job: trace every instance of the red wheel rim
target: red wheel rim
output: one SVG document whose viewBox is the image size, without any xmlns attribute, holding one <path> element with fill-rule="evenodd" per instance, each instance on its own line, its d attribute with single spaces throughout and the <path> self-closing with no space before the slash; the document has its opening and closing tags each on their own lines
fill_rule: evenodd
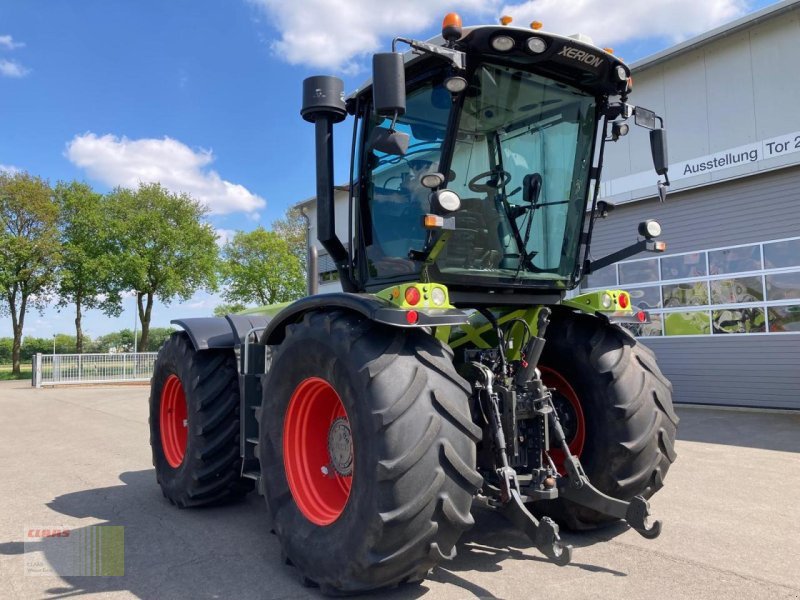
<svg viewBox="0 0 800 600">
<path fill-rule="evenodd" d="M 352 484 L 353 448 L 348 416 L 340 397 L 328 382 L 318 377 L 310 377 L 301 382 L 291 396 L 284 421 L 283 453 L 285 469 L 290 490 L 298 508 L 307 519 L 316 525 L 325 526 L 335 522 L 343 513 L 349 497 Z"/>
<path fill-rule="evenodd" d="M 567 402 L 567 409 L 571 409 L 571 412 L 575 419 L 574 433 L 570 436 L 568 435 L 567 444 L 571 454 L 577 457 L 581 456 L 584 447 L 586 431 L 585 419 L 581 404 L 577 395 L 573 388 L 560 373 L 549 367 L 539 366 L 543 383 L 549 388 L 554 388 L 556 394 L 560 394 Z M 560 474 L 565 475 L 564 462 L 564 452 L 559 448 L 550 449 L 550 455 Z"/>
<path fill-rule="evenodd" d="M 175 374 L 171 374 L 166 381 L 162 389 L 160 403 L 160 418 L 159 423 L 161 442 L 164 455 L 170 467 L 177 468 L 182 464 L 186 451 L 188 427 L 187 418 L 187 407 L 184 390 L 181 381 Z"/>
</svg>

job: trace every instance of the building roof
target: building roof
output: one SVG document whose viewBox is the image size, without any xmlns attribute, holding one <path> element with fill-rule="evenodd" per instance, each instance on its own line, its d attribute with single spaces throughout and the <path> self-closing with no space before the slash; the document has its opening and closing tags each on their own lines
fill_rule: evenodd
<svg viewBox="0 0 800 600">
<path fill-rule="evenodd" d="M 294 208 L 300 208 L 309 207 L 315 204 L 317 199 L 316 196 L 314 196 L 298 202 L 293 205 Z M 349 191 L 349 184 L 334 185 L 334 191 Z"/>
<path fill-rule="evenodd" d="M 790 11 L 800 8 L 800 0 L 783 0 L 774 4 L 697 36 L 691 39 L 634 62 L 630 65 L 633 73 L 640 72 L 673 58 L 696 49 L 717 40 L 747 29 L 767 20 L 771 19 Z"/>
</svg>

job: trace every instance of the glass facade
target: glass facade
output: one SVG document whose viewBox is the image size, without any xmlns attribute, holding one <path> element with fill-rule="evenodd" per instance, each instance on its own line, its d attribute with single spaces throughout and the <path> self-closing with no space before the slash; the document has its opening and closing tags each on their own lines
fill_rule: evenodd
<svg viewBox="0 0 800 600">
<path fill-rule="evenodd" d="M 652 324 L 626 326 L 638 337 L 794 333 L 800 333 L 800 237 L 683 253 L 659 257 L 650 257 L 621 262 L 594 273 L 583 282 L 582 291 L 620 287 L 630 293 L 633 306 L 646 310 L 650 313 Z"/>
</svg>

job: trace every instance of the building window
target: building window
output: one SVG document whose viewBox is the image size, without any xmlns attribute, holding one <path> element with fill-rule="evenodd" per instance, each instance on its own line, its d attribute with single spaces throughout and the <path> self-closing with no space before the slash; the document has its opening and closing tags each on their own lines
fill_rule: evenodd
<svg viewBox="0 0 800 600">
<path fill-rule="evenodd" d="M 777 268 L 800 267 L 800 239 L 794 239 L 764 244 L 764 257 L 767 268 Z"/>
<path fill-rule="evenodd" d="M 735 273 L 761 270 L 761 255 L 759 245 L 747 245 L 717 250 L 708 252 L 709 270 L 711 275 Z"/>
<path fill-rule="evenodd" d="M 581 291 L 616 287 L 617 284 L 630 293 L 633 306 L 646 310 L 650 313 L 652 323 L 625 325 L 636 337 L 800 333 L 800 237 L 787 239 L 683 253 L 655 258 L 634 259 L 613 265 L 588 276 Z"/>
<path fill-rule="evenodd" d="M 334 262 L 328 253 L 320 253 L 318 257 L 319 284 L 339 281 L 339 275 Z"/>
<path fill-rule="evenodd" d="M 613 287 L 617 287 L 617 282 L 616 265 L 611 265 L 590 274 L 586 279 L 586 286 L 594 288 Z"/>
<path fill-rule="evenodd" d="M 664 307 L 695 306 L 708 305 L 708 285 L 706 281 L 690 281 L 667 285 L 662 286 L 662 291 Z"/>
<path fill-rule="evenodd" d="M 621 285 L 659 281 L 658 259 L 643 260 L 632 262 L 619 263 L 619 277 Z"/>
<path fill-rule="evenodd" d="M 673 279 L 679 279 L 703 276 L 707 275 L 706 252 L 697 252 L 688 254 L 673 256 L 666 256 L 661 259 L 661 268 L 662 278 L 666 280 Z"/>
<path fill-rule="evenodd" d="M 796 305 L 770 307 L 768 310 L 769 328 L 770 332 L 775 332 L 779 333 L 788 332 L 800 332 L 800 304 Z"/>
</svg>

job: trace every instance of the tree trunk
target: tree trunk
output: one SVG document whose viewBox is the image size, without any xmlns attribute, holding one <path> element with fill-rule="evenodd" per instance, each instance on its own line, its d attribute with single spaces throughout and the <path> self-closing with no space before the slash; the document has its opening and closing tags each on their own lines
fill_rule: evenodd
<svg viewBox="0 0 800 600">
<path fill-rule="evenodd" d="M 26 305 L 26 298 L 23 292 L 22 301 L 18 311 L 16 302 L 18 290 L 14 289 L 13 293 L 8 294 L 7 299 L 11 315 L 13 335 L 12 350 L 12 376 L 16 377 L 20 377 L 20 355 Z"/>
<path fill-rule="evenodd" d="M 81 354 L 83 353 L 83 335 L 81 325 L 82 314 L 81 313 L 81 298 L 79 294 L 75 299 L 76 309 L 76 316 L 75 320 L 76 332 L 76 353 Z"/>
<path fill-rule="evenodd" d="M 146 295 L 146 307 L 143 303 L 145 293 L 137 293 L 137 307 L 139 312 L 139 316 L 141 324 L 141 336 L 139 344 L 139 352 L 146 352 L 149 334 L 149 330 L 153 301 L 153 293 L 149 291 Z"/>
</svg>

